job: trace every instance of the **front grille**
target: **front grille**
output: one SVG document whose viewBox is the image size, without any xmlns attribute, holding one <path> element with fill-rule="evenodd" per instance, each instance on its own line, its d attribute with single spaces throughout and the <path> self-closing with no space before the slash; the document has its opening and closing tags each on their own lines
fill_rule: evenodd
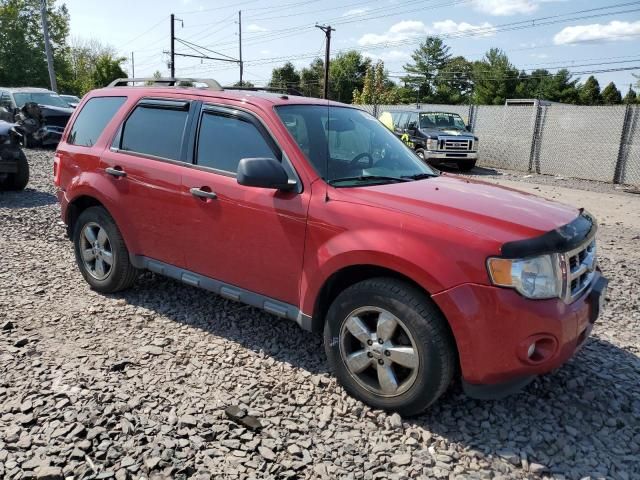
<svg viewBox="0 0 640 480">
<path fill-rule="evenodd" d="M 441 138 L 439 141 L 440 150 L 449 151 L 463 151 L 467 152 L 472 150 L 473 146 L 473 139 L 462 139 L 453 137 L 455 138 Z"/>
<path fill-rule="evenodd" d="M 595 240 L 590 240 L 579 247 L 565 254 L 566 276 L 566 297 L 568 301 L 572 301 L 579 297 L 583 292 L 591 283 L 596 272 L 597 261 Z"/>
<path fill-rule="evenodd" d="M 44 124 L 50 126 L 56 126 L 64 128 L 66 125 L 70 117 L 68 116 L 54 115 L 56 116 L 48 116 L 44 118 Z"/>
</svg>

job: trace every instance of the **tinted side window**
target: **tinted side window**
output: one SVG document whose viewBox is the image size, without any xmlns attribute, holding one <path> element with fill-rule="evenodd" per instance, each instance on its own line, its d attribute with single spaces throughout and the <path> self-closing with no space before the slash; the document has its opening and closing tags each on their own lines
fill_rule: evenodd
<svg viewBox="0 0 640 480">
<path fill-rule="evenodd" d="M 122 150 L 130 151 L 179 161 L 183 137 L 188 114 L 187 110 L 170 109 L 151 106 L 139 105 L 134 110 L 125 123 L 123 127 L 121 145 Z"/>
<path fill-rule="evenodd" d="M 126 100 L 126 97 L 96 97 L 89 100 L 83 107 L 76 119 L 68 136 L 67 142 L 76 145 L 90 147 L 94 145 L 106 126 L 118 110 Z"/>
<path fill-rule="evenodd" d="M 254 124 L 241 118 L 209 113 L 203 113 L 198 139 L 197 160 L 198 165 L 229 172 L 236 172 L 240 160 L 244 158 L 275 158 L 276 156 L 264 137 Z"/>
<path fill-rule="evenodd" d="M 396 126 L 397 128 L 402 130 L 402 129 L 406 128 L 407 119 L 408 117 L 408 113 L 404 112 L 400 114 L 397 125 Z"/>
<path fill-rule="evenodd" d="M 11 100 L 8 93 L 6 93 L 2 92 L 1 94 L 0 92 L 0 107 L 4 107 L 8 109 L 12 108 L 11 101 Z"/>
<path fill-rule="evenodd" d="M 416 113 L 412 113 L 410 114 L 409 114 L 407 126 L 406 128 L 413 129 L 417 128 L 418 124 L 418 114 Z"/>
</svg>

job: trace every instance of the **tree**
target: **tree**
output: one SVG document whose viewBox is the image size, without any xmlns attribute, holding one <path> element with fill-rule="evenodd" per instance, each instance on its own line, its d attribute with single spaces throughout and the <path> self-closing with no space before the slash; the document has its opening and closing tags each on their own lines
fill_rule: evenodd
<svg viewBox="0 0 640 480">
<path fill-rule="evenodd" d="M 413 88 L 416 92 L 416 99 L 419 98 L 424 101 L 428 101 L 434 96 L 436 88 L 436 76 L 441 68 L 443 68 L 450 56 L 449 54 L 450 48 L 446 46 L 440 38 L 428 36 L 411 55 L 413 63 L 407 63 L 403 67 L 407 75 L 402 78 L 406 86 Z"/>
<path fill-rule="evenodd" d="M 330 71 L 329 96 L 331 99 L 346 103 L 352 103 L 353 99 L 353 93 L 356 89 L 360 90 L 363 88 L 364 80 L 367 69 L 371 64 L 371 60 L 362 56 L 359 52 L 354 50 L 339 54 L 330 62 Z"/>
<path fill-rule="evenodd" d="M 446 65 L 450 58 L 450 47 L 446 46 L 442 40 L 438 37 L 428 36 L 411 55 L 413 63 L 406 63 L 403 68 L 408 73 L 402 80 L 408 85 L 414 88 L 421 101 L 431 101 L 435 95 L 436 87 L 436 78 L 440 70 Z"/>
<path fill-rule="evenodd" d="M 396 104 L 399 100 L 399 96 L 397 91 L 397 87 L 393 82 L 388 79 L 388 75 L 384 68 L 384 64 L 381 60 L 374 65 L 370 65 L 366 72 L 362 90 L 355 89 L 353 93 L 353 103 L 358 104 Z"/>
<path fill-rule="evenodd" d="M 554 74 L 545 69 L 536 69 L 528 76 L 524 71 L 520 73 L 516 90 L 516 98 L 533 98 L 573 104 L 578 102 L 578 79 L 573 79 L 571 74 L 567 69 L 562 69 Z"/>
<path fill-rule="evenodd" d="M 504 105 L 506 98 L 512 98 L 515 94 L 519 76 L 519 72 L 510 62 L 506 54 L 501 49 L 493 48 L 487 52 L 482 60 L 475 63 L 473 68 L 474 86 L 474 99 L 477 104 L 500 105 Z"/>
<path fill-rule="evenodd" d="M 324 63 L 322 59 L 317 58 L 313 60 L 309 66 L 302 69 L 300 75 L 300 91 L 305 96 L 321 98 L 323 93 L 324 77 Z"/>
<path fill-rule="evenodd" d="M 634 104 L 638 102 L 637 94 L 630 84 L 629 90 L 625 96 L 623 100 L 624 105 L 625 104 Z"/>
<path fill-rule="evenodd" d="M 468 103 L 473 89 L 473 64 L 461 56 L 450 58 L 439 71 L 435 79 L 436 87 L 436 93 L 435 98 L 438 103 L 451 104 L 461 104 Z"/>
<path fill-rule="evenodd" d="M 254 88 L 254 84 L 253 83 L 249 81 L 243 80 L 242 82 L 238 81 L 233 84 L 234 87 L 239 87 Z"/>
<path fill-rule="evenodd" d="M 602 92 L 602 99 L 604 104 L 609 105 L 613 105 L 622 103 L 622 97 L 621 93 L 617 88 L 614 83 L 615 82 L 610 82 L 605 88 Z"/>
<path fill-rule="evenodd" d="M 594 76 L 590 76 L 584 84 L 580 87 L 579 92 L 579 100 L 582 105 L 597 105 L 602 104 L 602 98 L 599 83 Z"/>
<path fill-rule="evenodd" d="M 300 83 L 300 75 L 296 70 L 294 66 L 291 62 L 287 62 L 284 66 L 273 69 L 271 79 L 268 85 L 269 87 L 285 89 L 290 88 L 298 88 Z"/>
<path fill-rule="evenodd" d="M 0 0 L 0 85 L 9 86 L 25 86 L 50 87 L 41 25 L 40 0 Z M 57 79 L 61 89 L 65 88 L 65 80 L 69 75 L 67 58 L 68 48 L 66 41 L 69 31 L 69 15 L 65 5 L 56 6 L 54 2 L 49 2 L 47 9 L 51 42 Z"/>
<path fill-rule="evenodd" d="M 125 57 L 114 57 L 110 54 L 104 53 L 97 58 L 93 75 L 93 83 L 96 88 L 101 88 L 106 86 L 114 80 L 118 78 L 126 78 L 127 76 L 126 72 L 122 69 L 121 64 L 127 61 Z"/>
</svg>

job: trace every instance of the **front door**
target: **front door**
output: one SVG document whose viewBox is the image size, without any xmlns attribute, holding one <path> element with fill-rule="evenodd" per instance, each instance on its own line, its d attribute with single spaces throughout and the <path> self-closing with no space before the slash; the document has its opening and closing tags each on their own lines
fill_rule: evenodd
<svg viewBox="0 0 640 480">
<path fill-rule="evenodd" d="M 226 108 L 205 106 L 200 114 L 199 127 L 194 153 L 196 166 L 183 174 L 183 191 L 186 199 L 184 241 L 189 247 L 186 251 L 188 268 L 192 271 L 250 291 L 294 305 L 298 305 L 299 285 L 301 275 L 309 193 L 283 192 L 269 189 L 241 186 L 236 181 L 237 165 L 242 158 L 275 158 L 282 161 L 291 178 L 296 178 L 295 172 L 263 125 L 252 114 Z"/>
<path fill-rule="evenodd" d="M 181 195 L 183 169 L 187 169 L 183 160 L 183 145 L 190 104 L 189 102 L 168 100 L 142 100 L 134 108 L 121 127 L 110 149 L 106 149 L 101 160 L 101 170 L 117 188 L 119 209 L 118 223 L 129 243 L 132 254 L 140 255 L 185 268 L 183 232 L 184 216 L 182 210 L 184 199 Z"/>
</svg>

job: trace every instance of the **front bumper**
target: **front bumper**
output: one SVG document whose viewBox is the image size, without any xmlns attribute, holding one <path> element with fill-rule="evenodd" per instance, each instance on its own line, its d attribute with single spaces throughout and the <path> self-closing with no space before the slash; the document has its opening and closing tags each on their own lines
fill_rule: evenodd
<svg viewBox="0 0 640 480">
<path fill-rule="evenodd" d="M 478 152 L 456 152 L 434 151 L 424 150 L 425 159 L 434 163 L 455 163 L 461 160 L 478 160 Z"/>
<path fill-rule="evenodd" d="M 48 126 L 46 125 L 33 132 L 32 137 L 35 140 L 39 142 L 44 146 L 53 145 L 57 145 L 60 141 L 62 137 L 64 131 L 64 127 L 52 126 Z"/>
<path fill-rule="evenodd" d="M 568 304 L 559 299 L 541 300 L 526 299 L 513 290 L 477 284 L 465 284 L 437 294 L 433 298 L 449 320 L 458 348 L 464 387 L 471 396 L 481 398 L 497 398 L 510 393 L 524 386 L 536 376 L 558 367 L 571 358 L 587 339 L 601 310 L 604 294 L 608 281 L 598 272 L 590 285 L 578 299 Z M 534 342 L 542 347 L 532 358 L 528 356 L 528 347 Z"/>
</svg>

